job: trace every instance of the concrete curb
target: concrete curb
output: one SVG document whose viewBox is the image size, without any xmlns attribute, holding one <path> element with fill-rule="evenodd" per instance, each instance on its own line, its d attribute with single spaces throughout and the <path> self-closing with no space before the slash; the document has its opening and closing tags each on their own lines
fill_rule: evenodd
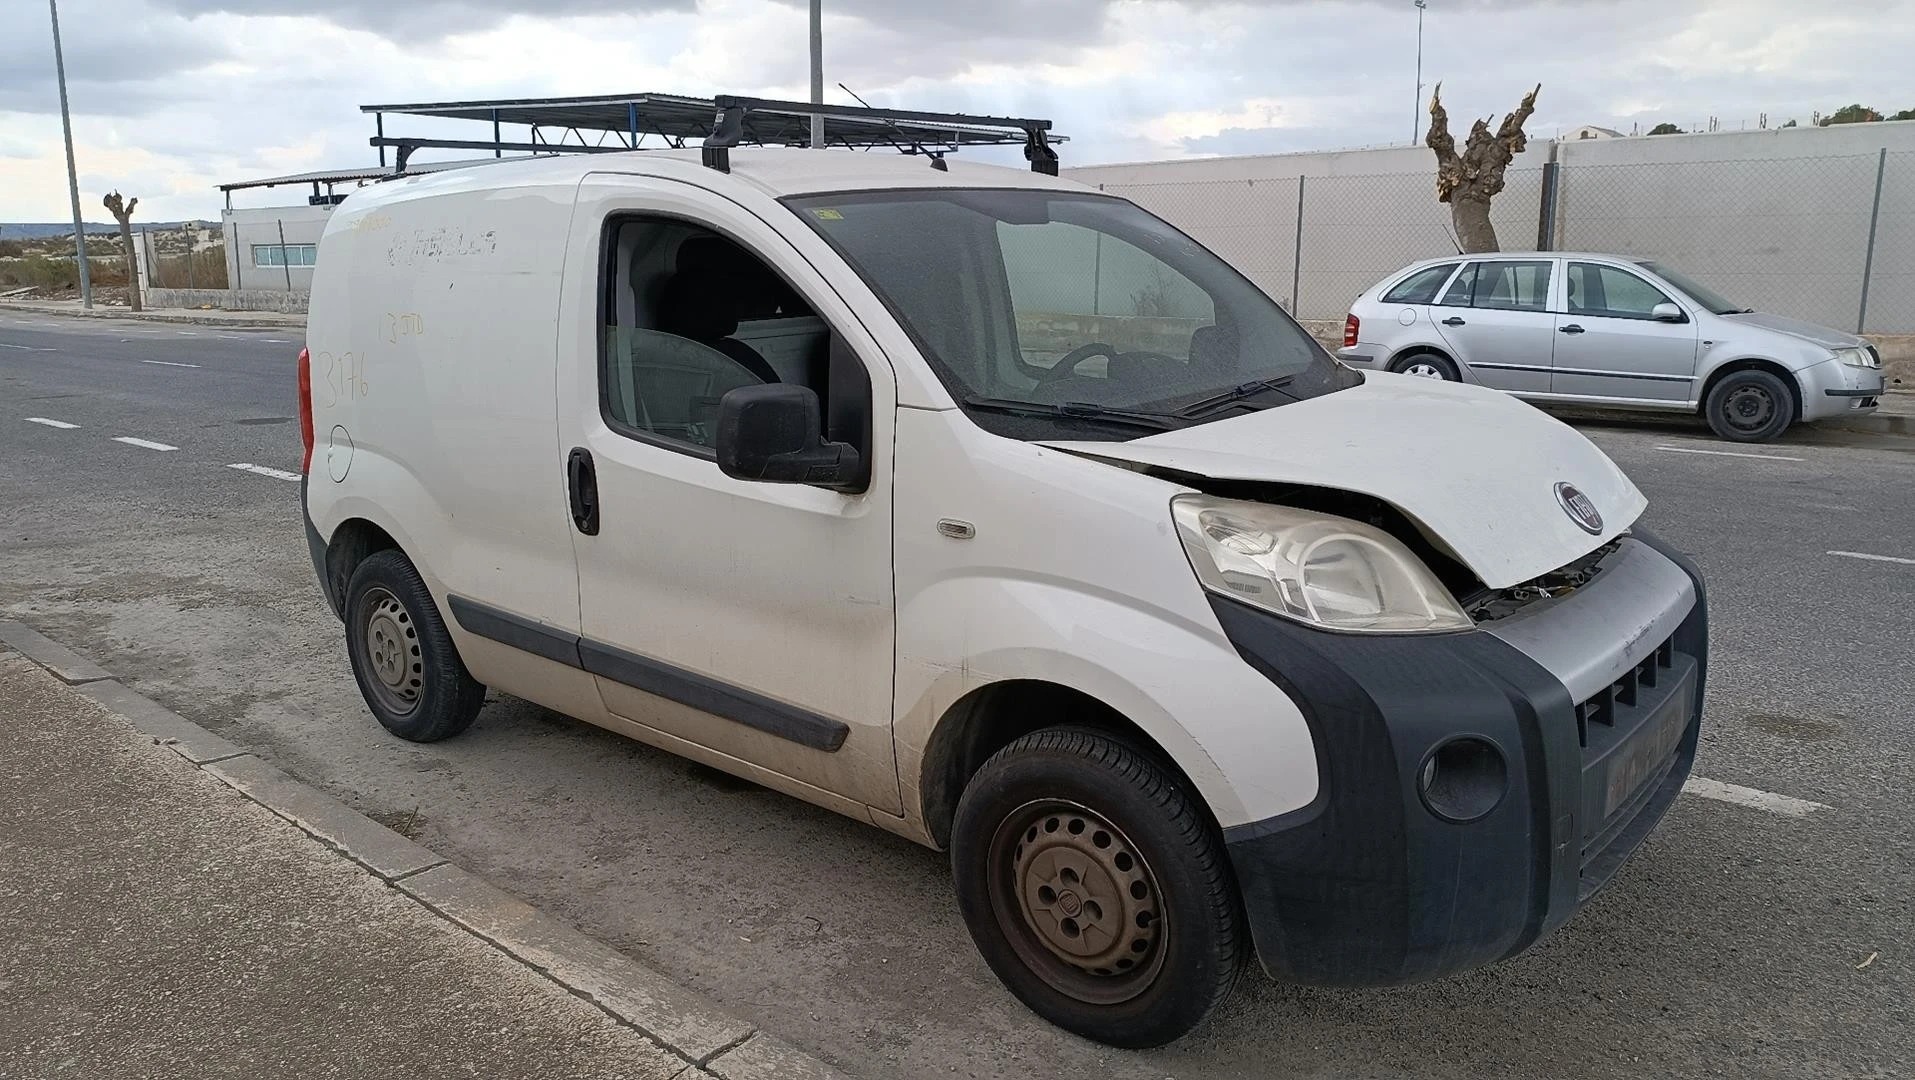
<svg viewBox="0 0 1915 1080">
<path fill-rule="evenodd" d="M 244 329 L 266 328 L 273 329 L 304 329 L 306 317 L 263 312 L 200 312 L 185 310 L 149 310 L 137 313 L 125 308 L 97 307 L 90 311 L 69 307 L 0 300 L 0 312 L 6 311 L 81 318 L 130 320 L 163 323 Z"/>
<path fill-rule="evenodd" d="M 815 1057 L 783 1043 L 704 997 L 454 866 L 449 861 L 119 683 L 108 672 L 20 623 L 0 621 L 0 656 L 16 651 L 152 740 L 288 822 L 437 915 L 515 959 L 687 1062 L 679 1077 L 724 1080 L 845 1080 L 844 1075 Z"/>
</svg>

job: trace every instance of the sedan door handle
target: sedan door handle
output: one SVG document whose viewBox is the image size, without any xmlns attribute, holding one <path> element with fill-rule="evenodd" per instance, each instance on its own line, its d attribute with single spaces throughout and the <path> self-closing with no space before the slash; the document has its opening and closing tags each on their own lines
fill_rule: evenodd
<svg viewBox="0 0 1915 1080">
<path fill-rule="evenodd" d="M 1466 325 L 1466 321 L 1462 318 L 1454 316 L 1444 320 L 1442 324 L 1446 326 L 1457 327 Z"/>
<path fill-rule="evenodd" d="M 1559 328 L 1559 332 L 1566 334 L 1582 334 L 1586 332 L 1584 328 L 1579 325 L 1573 324 Z"/>
</svg>

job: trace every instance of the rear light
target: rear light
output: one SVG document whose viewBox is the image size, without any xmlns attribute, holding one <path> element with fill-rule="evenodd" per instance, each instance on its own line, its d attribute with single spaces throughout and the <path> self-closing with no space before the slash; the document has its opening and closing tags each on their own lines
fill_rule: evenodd
<svg viewBox="0 0 1915 1080">
<path fill-rule="evenodd" d="M 1358 344 L 1360 321 L 1353 313 L 1346 316 L 1343 343 L 1345 347 L 1353 347 Z"/>
<path fill-rule="evenodd" d="M 310 355 L 308 349 L 302 348 L 298 356 L 297 369 L 299 417 L 303 448 L 301 475 L 308 475 L 315 442 L 311 387 Z"/>
</svg>

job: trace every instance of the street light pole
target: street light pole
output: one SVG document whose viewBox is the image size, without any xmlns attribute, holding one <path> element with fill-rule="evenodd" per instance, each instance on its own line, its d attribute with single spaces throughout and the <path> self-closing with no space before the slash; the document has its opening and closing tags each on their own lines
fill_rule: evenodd
<svg viewBox="0 0 1915 1080">
<path fill-rule="evenodd" d="M 1424 13 L 1427 7 L 1427 0 L 1413 0 L 1418 13 L 1416 75 L 1416 97 L 1413 110 L 1412 146 L 1418 141 L 1418 133 L 1421 129 L 1421 118 L 1423 107 L 1421 93 L 1424 85 L 1422 76 L 1423 32 Z"/>
<path fill-rule="evenodd" d="M 823 104 L 823 75 L 822 0 L 810 0 L 810 49 L 811 101 L 814 105 Z M 814 113 L 811 119 L 810 144 L 813 149 L 824 149 L 824 117 Z"/>
<path fill-rule="evenodd" d="M 72 213 L 75 227 L 75 240 L 83 308 L 91 310 L 92 304 L 90 269 L 86 253 L 83 221 L 77 184 L 77 175 L 57 11 L 57 0 L 49 0 L 63 130 L 64 136 Z"/>
</svg>

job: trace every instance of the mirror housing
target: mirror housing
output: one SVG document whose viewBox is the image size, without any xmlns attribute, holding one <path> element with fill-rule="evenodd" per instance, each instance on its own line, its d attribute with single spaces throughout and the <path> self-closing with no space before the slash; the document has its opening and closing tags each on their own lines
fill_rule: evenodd
<svg viewBox="0 0 1915 1080">
<path fill-rule="evenodd" d="M 1656 305 L 1652 308 L 1651 317 L 1656 321 L 1668 323 L 1684 323 L 1689 320 L 1680 307 L 1673 303 L 1664 302 Z"/>
<path fill-rule="evenodd" d="M 720 398 L 717 417 L 716 458 L 721 471 L 734 478 L 758 482 L 804 484 L 850 493 L 864 490 L 867 481 L 865 465 L 857 448 L 847 443 L 826 441 L 822 435 L 821 408 L 816 392 L 806 387 L 781 382 L 735 388 Z"/>
</svg>

